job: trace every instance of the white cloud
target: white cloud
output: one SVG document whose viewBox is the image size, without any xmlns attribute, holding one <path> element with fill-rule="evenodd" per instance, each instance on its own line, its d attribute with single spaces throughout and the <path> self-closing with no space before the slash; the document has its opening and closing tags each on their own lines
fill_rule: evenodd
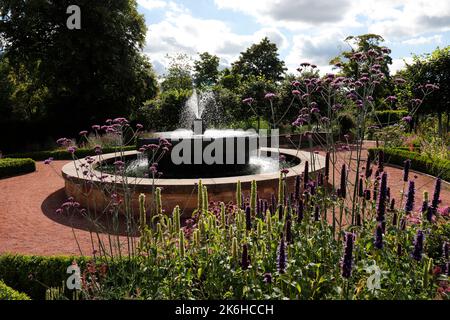
<svg viewBox="0 0 450 320">
<path fill-rule="evenodd" d="M 370 33 L 377 33 L 390 40 L 402 40 L 431 32 L 439 32 L 450 30 L 450 0 L 444 0 L 383 0 L 371 1 L 349 0 L 298 0 L 294 1 L 288 0 L 214 0 L 216 5 L 220 9 L 227 9 L 241 12 L 253 16 L 260 24 L 284 27 L 291 29 L 307 29 L 314 30 L 318 27 L 333 29 L 357 27 L 366 27 Z"/>
<path fill-rule="evenodd" d="M 435 36 L 425 37 L 420 37 L 408 39 L 401 42 L 402 44 L 411 45 L 421 45 L 433 43 L 440 44 L 442 43 L 442 35 L 433 35 Z"/>
<path fill-rule="evenodd" d="M 148 10 L 159 9 L 164 8 L 168 5 L 167 4 L 165 1 L 159 0 L 138 0 L 137 3 L 141 6 Z"/>
<path fill-rule="evenodd" d="M 396 73 L 400 70 L 404 68 L 406 64 L 409 64 L 413 62 L 413 58 L 411 57 L 406 57 L 398 59 L 394 59 L 393 58 L 392 63 L 389 67 L 391 74 L 395 74 Z"/>
<path fill-rule="evenodd" d="M 286 58 L 286 63 L 290 72 L 294 72 L 301 62 L 308 62 L 317 65 L 322 73 L 330 72 L 332 68 L 328 65 L 330 60 L 340 54 L 344 50 L 348 50 L 347 45 L 344 41 L 345 37 L 340 31 L 328 32 L 316 36 L 302 35 L 293 36 L 293 45 L 292 49 Z"/>
<path fill-rule="evenodd" d="M 156 65 L 159 73 L 163 73 L 162 65 L 167 66 L 166 54 L 171 54 L 182 52 L 194 57 L 195 58 L 198 53 L 206 51 L 218 55 L 221 59 L 221 65 L 229 65 L 238 58 L 239 54 L 251 44 L 259 41 L 266 36 L 280 48 L 286 48 L 288 44 L 286 37 L 276 28 L 263 28 L 253 34 L 243 35 L 233 33 L 228 25 L 223 21 L 211 19 L 202 19 L 194 17 L 188 12 L 179 12 L 172 10 L 168 10 L 163 21 L 148 26 L 147 45 L 144 51 Z"/>
<path fill-rule="evenodd" d="M 347 15 L 350 12 L 352 0 L 336 0 L 332 1 L 326 0 L 294 0 L 296 1 L 286 0 L 213 0 L 219 9 L 228 9 L 242 12 L 251 16 L 255 17 L 260 24 L 274 26 L 285 27 L 289 29 L 301 29 L 319 25 L 336 24 L 343 24 L 355 26 L 357 25 L 356 21 Z"/>
</svg>

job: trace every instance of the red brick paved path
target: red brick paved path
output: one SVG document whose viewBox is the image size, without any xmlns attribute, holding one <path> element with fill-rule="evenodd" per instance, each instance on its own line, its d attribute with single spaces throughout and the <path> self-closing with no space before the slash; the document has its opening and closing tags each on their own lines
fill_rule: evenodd
<svg viewBox="0 0 450 320">
<path fill-rule="evenodd" d="M 67 217 L 55 214 L 55 210 L 66 200 L 64 192 L 64 181 L 58 174 L 66 161 L 55 161 L 51 167 L 45 165 L 41 162 L 37 163 L 37 171 L 29 174 L 0 180 L 0 253 L 8 252 L 13 253 L 48 255 L 63 254 L 80 254 L 73 233 L 71 225 L 75 225 L 75 232 L 84 254 L 90 254 L 92 250 L 88 223 L 80 218 L 73 217 L 70 221 Z M 389 175 L 389 182 L 392 192 L 392 196 L 398 198 L 398 194 L 403 185 L 402 178 L 402 169 L 387 167 L 386 170 Z M 420 198 L 424 188 L 432 194 L 434 186 L 434 178 L 412 172 L 411 177 L 417 174 L 416 185 L 417 189 L 416 193 Z M 443 183 L 442 206 L 450 205 L 450 185 Z M 348 160 L 349 152 L 341 152 L 340 158 L 344 157 Z M 416 201 L 416 206 L 420 205 L 420 201 Z"/>
</svg>

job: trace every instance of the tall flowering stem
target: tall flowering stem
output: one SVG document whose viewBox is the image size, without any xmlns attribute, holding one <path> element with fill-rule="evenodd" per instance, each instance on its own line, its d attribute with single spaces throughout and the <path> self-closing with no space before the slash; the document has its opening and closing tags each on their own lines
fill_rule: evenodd
<svg viewBox="0 0 450 320">
<path fill-rule="evenodd" d="M 411 255 L 414 260 L 419 261 L 422 259 L 423 248 L 424 240 L 424 234 L 422 230 L 418 230 L 415 240 L 414 244 L 414 248 L 412 253 Z"/>
<path fill-rule="evenodd" d="M 353 251 L 355 236 L 355 234 L 347 232 L 344 237 L 345 246 L 344 247 L 344 254 L 341 262 L 342 276 L 342 277 L 347 279 L 350 278 L 352 271 L 353 255 Z"/>
<path fill-rule="evenodd" d="M 286 269 L 286 247 L 284 239 L 284 235 L 285 234 L 281 233 L 280 238 L 281 238 L 279 244 L 277 252 L 277 271 L 281 274 L 285 273 Z"/>
<path fill-rule="evenodd" d="M 409 181 L 409 184 L 407 198 L 405 205 L 405 209 L 404 207 L 406 213 L 410 213 L 412 212 L 414 207 L 415 193 L 415 185 L 414 181 Z"/>
</svg>

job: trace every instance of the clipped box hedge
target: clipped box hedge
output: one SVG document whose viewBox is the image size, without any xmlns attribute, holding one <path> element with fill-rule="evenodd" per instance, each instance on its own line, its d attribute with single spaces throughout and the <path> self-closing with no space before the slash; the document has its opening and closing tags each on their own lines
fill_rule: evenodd
<svg viewBox="0 0 450 320">
<path fill-rule="evenodd" d="M 27 173 L 34 172 L 36 169 L 35 161 L 29 158 L 21 159 L 2 158 L 0 161 L 0 178 L 8 177 Z"/>
<path fill-rule="evenodd" d="M 0 280 L 0 300 L 30 300 L 30 299 L 26 294 L 22 293 L 19 292 L 6 285 L 3 281 Z"/>
<path fill-rule="evenodd" d="M 55 160 L 73 160 L 73 155 L 66 150 L 54 150 L 52 151 L 42 151 L 34 152 L 20 153 L 10 154 L 6 156 L 9 158 L 30 158 L 36 161 L 43 161 L 47 159 L 52 158 Z M 94 156 L 95 152 L 93 149 L 82 148 L 75 150 L 75 158 L 84 158 L 88 156 Z M 103 148 L 102 151 L 104 154 L 109 153 L 116 152 L 121 150 L 125 151 L 129 151 L 136 150 L 136 146 L 126 146 L 121 148 L 115 147 Z"/>
<path fill-rule="evenodd" d="M 383 125 L 391 125 L 395 123 L 400 121 L 401 119 L 409 114 L 408 110 L 383 110 L 381 111 L 376 111 L 375 113 L 374 120 L 378 122 L 378 121 Z"/>
<path fill-rule="evenodd" d="M 88 260 L 88 258 L 82 257 L 57 256 L 53 257 L 36 256 L 16 255 L 6 254 L 0 256 L 0 278 L 6 285 L 26 294 L 34 300 L 44 300 L 47 287 L 61 287 L 62 285 L 70 275 L 66 273 L 68 267 L 75 261 L 82 269 Z"/>
<path fill-rule="evenodd" d="M 385 162 L 396 165 L 403 166 L 405 160 L 410 159 L 411 161 L 411 168 L 414 170 L 435 176 L 440 178 L 446 181 L 450 181 L 450 161 L 441 159 L 437 159 L 431 158 L 416 152 L 412 152 L 404 149 L 378 148 L 372 148 L 368 151 L 373 160 L 381 149 L 385 154 Z"/>
</svg>

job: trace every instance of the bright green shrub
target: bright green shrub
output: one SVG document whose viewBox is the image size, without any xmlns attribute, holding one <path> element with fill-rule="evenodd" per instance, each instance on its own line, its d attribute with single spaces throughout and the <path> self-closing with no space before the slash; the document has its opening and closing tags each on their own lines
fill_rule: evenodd
<svg viewBox="0 0 450 320">
<path fill-rule="evenodd" d="M 0 300 L 30 300 L 30 299 L 27 295 L 23 293 L 19 293 L 19 292 L 6 285 L 5 283 L 0 280 Z"/>
<path fill-rule="evenodd" d="M 14 288 L 19 291 L 27 294 L 33 299 L 45 299 L 46 287 L 60 287 L 63 282 L 68 278 L 69 274 L 66 273 L 67 269 L 72 263 L 75 260 L 82 269 L 88 258 L 80 257 L 57 256 L 55 257 L 32 256 L 12 255 L 8 254 L 0 256 L 0 278 L 5 284 Z"/>
<path fill-rule="evenodd" d="M 55 150 L 53 151 L 44 151 L 24 153 L 19 153 L 7 155 L 9 159 L 10 158 L 30 158 L 36 161 L 41 161 L 45 160 L 49 158 L 53 158 L 55 160 L 72 160 L 72 154 L 65 150 Z M 76 158 L 82 158 L 95 155 L 95 151 L 92 149 L 88 149 L 80 148 L 75 151 Z M 110 153 L 118 151 L 118 148 L 103 148 L 102 151 L 104 153 Z M 119 150 L 129 151 L 136 150 L 136 146 L 125 146 Z"/>
<path fill-rule="evenodd" d="M 416 152 L 413 152 L 406 150 L 398 148 L 392 149 L 382 149 L 385 153 L 385 162 L 397 165 L 402 166 L 405 160 L 410 159 L 411 161 L 411 169 L 418 171 L 435 176 L 447 181 L 450 181 L 450 161 L 442 159 L 434 159 Z M 374 148 L 368 150 L 372 158 L 374 158 L 381 148 Z"/>
<path fill-rule="evenodd" d="M 0 178 L 13 176 L 15 175 L 33 172 L 36 170 L 35 162 L 31 158 L 19 159 L 4 158 L 0 160 Z"/>
</svg>

